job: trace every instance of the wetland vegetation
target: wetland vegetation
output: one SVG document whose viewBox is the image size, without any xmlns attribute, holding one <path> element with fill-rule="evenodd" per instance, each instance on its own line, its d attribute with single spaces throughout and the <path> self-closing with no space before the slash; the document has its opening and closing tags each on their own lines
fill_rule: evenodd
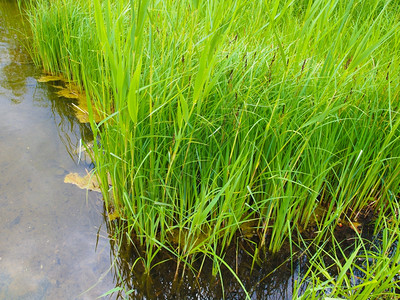
<svg viewBox="0 0 400 300">
<path fill-rule="evenodd" d="M 71 92 L 88 101 L 84 112 L 88 116 L 95 141 L 91 152 L 110 219 L 110 230 L 114 235 L 117 249 L 130 248 L 136 254 L 126 259 L 128 274 L 138 267 L 147 275 L 162 264 L 174 262 L 173 280 L 178 281 L 189 273 L 195 279 L 204 271 L 216 276 L 224 298 L 224 275 L 228 271 L 239 283 L 240 297 L 263 297 L 249 289 L 238 271 L 238 259 L 230 259 L 242 252 L 251 257 L 250 269 L 264 262 L 267 253 L 277 253 L 284 247 L 293 259 L 307 258 L 306 268 L 293 284 L 293 297 L 312 299 L 325 296 L 350 299 L 395 298 L 399 290 L 399 252 L 400 132 L 399 100 L 400 86 L 400 6 L 397 1 L 377 0 L 224 1 L 120 0 L 31 0 L 24 8 L 33 36 L 26 44 L 36 64 L 52 75 L 63 75 Z M 126 282 L 113 291 L 133 296 L 129 275 L 120 273 Z"/>
</svg>

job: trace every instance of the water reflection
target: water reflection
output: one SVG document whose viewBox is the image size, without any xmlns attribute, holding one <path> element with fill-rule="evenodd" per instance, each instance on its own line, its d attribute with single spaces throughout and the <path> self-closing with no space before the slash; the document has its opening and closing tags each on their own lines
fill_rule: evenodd
<svg viewBox="0 0 400 300">
<path fill-rule="evenodd" d="M 129 299 L 239 299 L 246 299 L 246 294 L 231 271 L 223 266 L 221 270 L 221 275 L 216 278 L 212 276 L 212 261 L 200 257 L 192 264 L 193 270 L 187 269 L 183 272 L 179 270 L 177 280 L 174 280 L 176 273 L 176 262 L 174 257 L 166 251 L 159 252 L 153 262 L 154 266 L 149 276 L 145 275 L 143 267 L 139 258 L 144 255 L 144 250 L 132 235 L 129 239 L 137 242 L 133 245 L 129 243 L 124 235 L 124 239 L 119 241 L 110 240 L 113 259 L 114 257 L 114 278 L 117 287 L 122 288 L 113 295 L 118 299 L 123 299 L 126 292 L 129 292 Z M 292 299 L 293 288 L 296 280 L 301 277 L 301 272 L 305 273 L 307 260 L 302 255 L 294 255 L 291 261 L 290 247 L 284 247 L 277 255 L 266 252 L 259 256 L 259 262 L 255 263 L 249 253 L 252 253 L 251 245 L 242 240 L 238 245 L 234 245 L 228 249 L 224 258 L 226 262 L 240 279 L 252 299 L 262 299 L 277 300 Z M 109 232 L 117 235 L 115 227 L 117 220 L 108 227 Z M 197 270 L 201 270 L 199 275 Z M 218 278 L 222 277 L 223 281 Z"/>
<path fill-rule="evenodd" d="M 29 85 L 25 74 L 32 73 L 32 64 L 28 58 L 28 56 L 20 42 L 25 38 L 22 31 L 23 27 L 23 22 L 21 17 L 16 10 L 17 8 L 16 1 L 9 1 L 1 0 L 0 23 L 0 34 L 1 38 L 0 45 L 0 66 L 1 70 L 0 75 L 0 94 L 6 95 L 8 99 L 14 103 L 17 104 L 23 101 L 23 96 L 26 91 L 26 86 Z M 8 25 L 12 23 L 12 27 Z"/>
<path fill-rule="evenodd" d="M 56 93 L 57 89 L 45 83 L 39 84 L 48 88 L 44 90 L 45 94 L 36 94 L 33 100 L 36 106 L 43 106 L 43 104 L 48 105 L 52 113 L 53 120 L 58 132 L 58 138 L 62 141 L 71 159 L 75 162 L 85 166 L 86 167 L 91 167 L 91 163 L 90 158 L 84 150 L 84 143 L 88 144 L 93 141 L 93 135 L 89 123 L 80 123 L 76 118 L 73 104 L 77 104 L 72 100 L 57 96 Z M 46 98 L 46 102 L 42 100 Z"/>
<path fill-rule="evenodd" d="M 0 21 L 0 95 L 4 95 L 8 99 L 14 104 L 19 104 L 24 100 L 24 96 L 27 92 L 27 88 L 35 88 L 33 101 L 36 106 L 45 107 L 50 106 L 53 116 L 54 122 L 58 131 L 58 136 L 63 143 L 71 159 L 77 162 L 79 156 L 80 138 L 84 142 L 89 143 L 93 138 L 89 124 L 81 124 L 77 122 L 71 100 L 58 97 L 55 93 L 56 89 L 49 87 L 49 84 L 40 84 L 45 89 L 36 89 L 37 82 L 33 77 L 39 78 L 40 74 L 31 61 L 22 44 L 25 43 L 26 35 L 25 28 L 28 28 L 27 24 L 24 24 L 24 20 L 18 12 L 17 1 L 1 0 Z M 54 84 L 62 85 L 61 81 Z M 83 157 L 88 161 L 88 156 Z"/>
</svg>

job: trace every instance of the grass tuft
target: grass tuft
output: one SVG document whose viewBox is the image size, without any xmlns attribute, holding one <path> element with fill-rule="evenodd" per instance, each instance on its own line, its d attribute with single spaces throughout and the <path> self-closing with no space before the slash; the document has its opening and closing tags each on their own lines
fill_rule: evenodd
<svg viewBox="0 0 400 300">
<path fill-rule="evenodd" d="M 147 272 L 151 271 L 153 259 L 161 249 L 173 253 L 179 264 L 188 265 L 191 257 L 200 253 L 215 261 L 215 276 L 224 264 L 224 251 L 250 224 L 258 239 L 256 253 L 264 246 L 275 253 L 295 234 L 314 227 L 316 246 L 327 238 L 334 239 L 328 231 L 346 217 L 355 222 L 365 208 L 377 212 L 381 221 L 393 214 L 393 203 L 399 195 L 400 175 L 399 59 L 400 55 L 399 4 L 388 0 L 245 1 L 91 0 L 35 0 L 28 5 L 27 14 L 32 30 L 33 59 L 48 72 L 63 75 L 86 90 L 93 134 L 98 141 L 93 148 L 96 171 L 102 182 L 102 190 L 107 206 L 116 210 L 126 224 L 128 233 L 133 234 L 146 249 L 142 262 Z M 328 254 L 321 248 L 312 262 L 312 295 L 316 295 L 334 283 L 344 291 L 339 292 L 333 287 L 330 295 L 351 296 L 362 290 L 378 289 L 378 283 L 392 284 L 382 279 L 364 279 L 356 290 L 346 272 L 355 268 L 357 259 L 368 252 L 361 239 L 360 246 L 341 265 L 333 253 L 329 255 L 342 272 L 335 278 L 323 272 L 324 264 L 320 257 Z M 389 266 L 383 255 L 373 266 L 375 276 L 382 266 Z M 100 123 L 93 122 L 94 110 L 103 117 Z M 382 246 L 392 241 L 390 229 L 384 228 L 391 237 Z M 341 246 L 334 243 L 334 249 L 341 251 Z M 368 270 L 365 278 L 372 278 Z"/>
</svg>

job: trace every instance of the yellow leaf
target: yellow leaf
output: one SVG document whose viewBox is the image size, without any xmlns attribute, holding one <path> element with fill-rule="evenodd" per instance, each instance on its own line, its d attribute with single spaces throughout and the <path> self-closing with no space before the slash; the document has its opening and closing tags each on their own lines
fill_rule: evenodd
<svg viewBox="0 0 400 300">
<path fill-rule="evenodd" d="M 62 89 L 60 89 L 56 94 L 60 96 L 61 97 L 72 99 L 78 99 L 79 97 L 79 93 L 76 91 L 64 88 Z"/>
<path fill-rule="evenodd" d="M 38 79 L 37 80 L 38 82 L 45 83 L 43 82 L 58 81 L 62 80 L 64 79 L 60 76 L 56 76 L 50 75 L 47 76 L 46 75 L 42 76 Z"/>
<path fill-rule="evenodd" d="M 86 189 L 98 192 L 101 192 L 100 185 L 97 179 L 96 175 L 95 175 L 88 173 L 86 176 L 82 177 L 79 174 L 75 173 L 70 173 L 65 176 L 64 181 L 66 183 L 70 183 L 75 185 L 82 189 Z"/>
<path fill-rule="evenodd" d="M 88 108 L 87 103 L 86 96 L 82 95 L 80 95 L 78 99 L 78 105 L 73 104 L 75 109 L 75 115 L 78 119 L 80 123 L 87 123 L 90 121 L 89 118 Z M 94 121 L 97 123 L 101 121 L 102 119 L 94 106 L 93 109 Z"/>
<path fill-rule="evenodd" d="M 118 211 L 114 209 L 114 211 L 113 212 L 108 214 L 108 217 L 110 221 L 112 221 L 116 219 L 120 218 Z"/>
<path fill-rule="evenodd" d="M 60 90 L 56 92 L 58 96 L 71 99 L 79 99 L 77 104 L 72 103 L 74 107 L 75 115 L 80 123 L 86 123 L 90 122 L 89 117 L 87 102 L 87 98 L 85 92 L 75 84 L 71 82 L 66 82 L 64 78 L 60 76 L 54 76 L 51 75 L 47 76 L 43 76 L 37 80 L 40 82 L 44 82 L 57 81 L 59 80 L 64 82 L 66 88 L 59 86 L 53 86 Z M 102 119 L 102 118 L 97 110 L 93 104 L 93 112 L 94 122 L 99 123 Z"/>
<path fill-rule="evenodd" d="M 362 230 L 362 224 L 357 222 L 351 222 L 350 220 L 349 224 L 351 229 L 360 234 L 361 234 Z"/>
</svg>

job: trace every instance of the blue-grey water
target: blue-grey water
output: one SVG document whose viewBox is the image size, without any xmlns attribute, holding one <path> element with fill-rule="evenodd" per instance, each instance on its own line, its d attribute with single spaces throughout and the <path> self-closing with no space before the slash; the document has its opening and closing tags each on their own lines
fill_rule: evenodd
<svg viewBox="0 0 400 300">
<path fill-rule="evenodd" d="M 79 153 L 79 140 L 90 141 L 91 137 L 88 125 L 79 123 L 68 100 L 57 97 L 50 83 L 38 83 L 37 79 L 42 75 L 40 70 L 35 68 L 21 43 L 23 36 L 16 1 L 0 0 L 0 299 L 94 299 L 112 288 L 113 279 L 110 271 L 110 247 L 102 214 L 103 206 L 100 194 L 85 191 L 63 181 L 66 174 L 73 172 L 85 174 L 85 170 L 91 167 L 89 159 L 83 156 L 78 165 Z"/>
</svg>

